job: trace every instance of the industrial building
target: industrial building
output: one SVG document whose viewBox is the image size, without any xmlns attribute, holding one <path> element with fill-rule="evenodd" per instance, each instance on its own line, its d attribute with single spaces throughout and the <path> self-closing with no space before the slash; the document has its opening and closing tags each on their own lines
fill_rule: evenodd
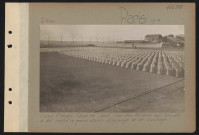
<svg viewBox="0 0 199 135">
<path fill-rule="evenodd" d="M 162 42 L 162 35 L 160 34 L 149 34 L 145 36 L 145 41 L 148 41 L 152 43 L 157 43 Z"/>
<path fill-rule="evenodd" d="M 124 44 L 129 46 L 130 44 L 132 47 L 139 48 L 165 48 L 174 47 L 172 48 L 177 47 L 184 47 L 184 35 L 177 35 L 175 36 L 171 34 L 166 36 L 162 36 L 161 34 L 150 34 L 146 35 L 144 40 L 126 40 L 123 42 Z"/>
</svg>

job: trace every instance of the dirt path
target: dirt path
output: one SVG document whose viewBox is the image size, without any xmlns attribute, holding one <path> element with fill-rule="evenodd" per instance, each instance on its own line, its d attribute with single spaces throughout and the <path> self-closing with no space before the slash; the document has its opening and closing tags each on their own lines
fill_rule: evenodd
<svg viewBox="0 0 199 135">
<path fill-rule="evenodd" d="M 157 112 L 161 110 L 165 112 L 174 112 L 172 111 L 183 112 L 184 110 L 184 87 L 182 87 L 184 83 L 184 79 L 183 79 L 162 87 L 161 88 L 153 89 L 150 91 L 145 93 L 125 100 L 106 107 L 96 111 L 97 112 Z"/>
</svg>

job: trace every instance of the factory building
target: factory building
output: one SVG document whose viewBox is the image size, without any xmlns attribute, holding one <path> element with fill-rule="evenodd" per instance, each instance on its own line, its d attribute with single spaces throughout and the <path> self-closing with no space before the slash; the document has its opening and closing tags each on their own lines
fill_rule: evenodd
<svg viewBox="0 0 199 135">
<path fill-rule="evenodd" d="M 146 35 L 144 40 L 125 40 L 123 43 L 126 45 L 131 46 L 137 48 L 161 48 L 165 47 L 163 48 L 174 47 L 184 47 L 184 35 L 177 35 L 175 36 L 172 34 L 165 36 L 160 35 L 162 34 L 150 34 Z"/>
</svg>

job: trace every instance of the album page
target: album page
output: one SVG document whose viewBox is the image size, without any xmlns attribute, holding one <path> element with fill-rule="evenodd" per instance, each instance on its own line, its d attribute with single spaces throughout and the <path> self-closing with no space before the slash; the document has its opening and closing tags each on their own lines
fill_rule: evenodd
<svg viewBox="0 0 199 135">
<path fill-rule="evenodd" d="M 6 54 L 5 95 L 5 131 L 34 132 L 63 132 L 86 133 L 176 133 L 190 133 L 195 131 L 196 120 L 195 107 L 195 3 L 29 3 L 7 3 L 6 8 L 8 18 L 6 24 L 6 45 L 5 50 Z M 12 35 L 8 32 L 12 27 L 12 23 L 16 23 L 17 35 L 12 29 Z M 11 13 L 17 13 L 16 20 L 12 21 Z M 9 125 L 11 121 L 18 124 Z M 12 42 L 17 42 L 16 45 Z"/>
</svg>

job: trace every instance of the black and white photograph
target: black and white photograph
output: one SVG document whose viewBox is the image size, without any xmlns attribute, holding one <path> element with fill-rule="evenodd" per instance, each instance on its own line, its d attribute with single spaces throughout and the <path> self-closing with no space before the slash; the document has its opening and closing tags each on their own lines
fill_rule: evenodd
<svg viewBox="0 0 199 135">
<path fill-rule="evenodd" d="M 185 75 L 184 50 L 185 46 L 184 25 L 40 25 L 40 112 L 108 112 L 112 113 L 117 112 L 132 112 L 161 113 L 184 112 L 185 100 L 185 88 L 184 73 Z"/>
</svg>

